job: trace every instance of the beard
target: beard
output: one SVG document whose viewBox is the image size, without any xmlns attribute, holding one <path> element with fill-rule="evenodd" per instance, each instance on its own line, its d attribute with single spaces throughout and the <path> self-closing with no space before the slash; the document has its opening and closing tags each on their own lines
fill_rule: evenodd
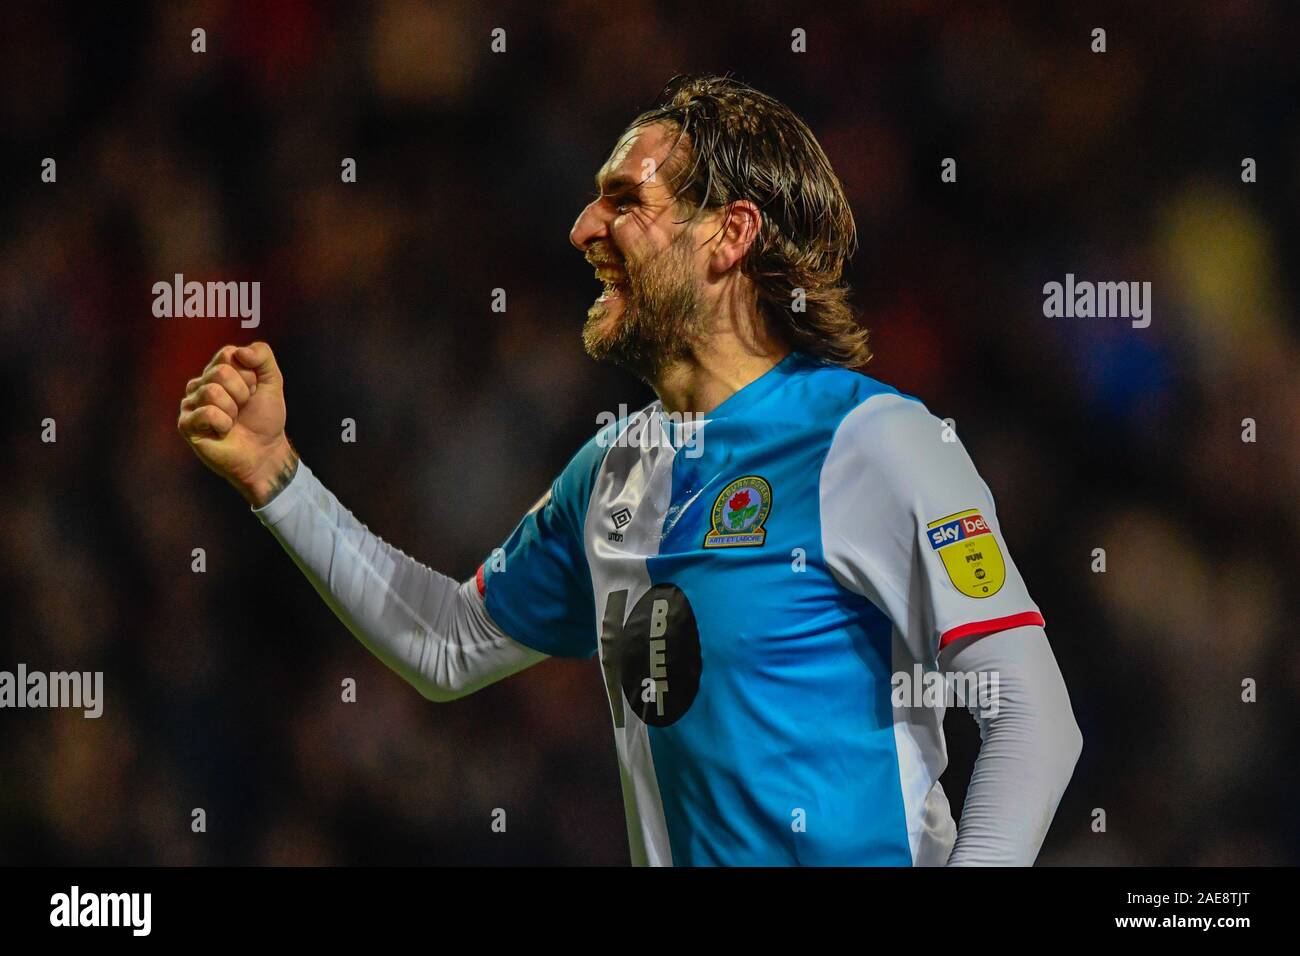
<svg viewBox="0 0 1300 956">
<path fill-rule="evenodd" d="M 628 258 L 625 262 L 626 286 L 621 299 L 595 303 L 588 312 L 583 331 L 584 347 L 593 359 L 616 363 L 647 381 L 652 381 L 670 364 L 689 357 L 701 332 L 697 287 L 690 270 L 693 240 L 690 230 L 685 230 L 663 250 L 642 259 Z M 610 309 L 620 307 L 622 312 L 610 318 Z"/>
</svg>

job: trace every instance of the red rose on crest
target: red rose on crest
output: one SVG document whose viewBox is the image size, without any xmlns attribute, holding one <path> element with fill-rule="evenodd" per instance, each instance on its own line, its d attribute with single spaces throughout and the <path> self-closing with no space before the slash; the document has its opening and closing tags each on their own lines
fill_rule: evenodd
<svg viewBox="0 0 1300 956">
<path fill-rule="evenodd" d="M 734 511 L 740 510 L 748 505 L 749 499 L 749 491 L 743 489 L 732 496 L 728 503 L 730 509 Z"/>
</svg>

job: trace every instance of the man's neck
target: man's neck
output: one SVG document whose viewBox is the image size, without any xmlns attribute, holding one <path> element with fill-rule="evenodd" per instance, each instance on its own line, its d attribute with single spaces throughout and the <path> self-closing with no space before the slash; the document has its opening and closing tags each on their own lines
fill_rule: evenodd
<svg viewBox="0 0 1300 956">
<path fill-rule="evenodd" d="M 761 351 L 753 352 L 716 343 L 712 348 L 699 349 L 692 357 L 671 364 L 651 383 L 666 412 L 708 414 L 737 392 L 771 370 L 791 352 L 789 348 L 775 343 Z M 725 344 L 735 347 L 734 341 Z"/>
</svg>

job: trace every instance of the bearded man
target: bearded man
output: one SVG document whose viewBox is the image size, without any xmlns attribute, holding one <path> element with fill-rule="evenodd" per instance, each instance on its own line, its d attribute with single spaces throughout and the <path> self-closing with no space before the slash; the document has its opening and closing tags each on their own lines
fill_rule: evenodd
<svg viewBox="0 0 1300 956">
<path fill-rule="evenodd" d="M 433 701 L 453 700 L 550 657 L 598 658 L 606 682 L 634 865 L 1027 865 L 1033 863 L 1080 752 L 1081 736 L 1043 622 L 1006 547 L 992 497 L 959 441 L 921 402 L 857 371 L 870 359 L 867 334 L 850 310 L 843 269 L 856 244 L 855 223 L 840 182 L 809 128 L 786 105 L 730 77 L 685 76 L 670 82 L 657 106 L 632 121 L 595 177 L 598 194 L 578 215 L 569 237 L 605 285 L 582 329 L 587 352 L 643 377 L 659 398 L 646 409 L 599 429 L 473 578 L 460 583 L 427 567 L 368 532 L 299 458 L 285 434 L 284 380 L 269 345 L 226 346 L 187 388 L 177 427 L 202 460 L 234 484 L 348 628 L 379 658 Z M 958 830 L 939 779 L 947 760 L 942 724 L 948 695 L 907 691 L 911 683 L 953 673 L 976 676 L 967 705 L 980 724 L 982 741 Z"/>
</svg>

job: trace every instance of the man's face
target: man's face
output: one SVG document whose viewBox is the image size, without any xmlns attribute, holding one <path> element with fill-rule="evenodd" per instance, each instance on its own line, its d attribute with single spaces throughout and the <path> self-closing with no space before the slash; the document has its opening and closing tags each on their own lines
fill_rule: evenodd
<svg viewBox="0 0 1300 956">
<path fill-rule="evenodd" d="M 701 326 L 701 294 L 709 256 L 696 237 L 701 225 L 679 222 L 689 214 L 673 200 L 669 173 L 661 172 L 677 134 L 657 124 L 626 133 L 596 177 L 600 195 L 580 213 L 569 238 L 595 268 L 606 288 L 589 310 L 583 332 L 586 349 L 593 358 L 612 360 L 649 379 L 671 362 L 690 355 L 692 344 L 705 330 Z"/>
</svg>

